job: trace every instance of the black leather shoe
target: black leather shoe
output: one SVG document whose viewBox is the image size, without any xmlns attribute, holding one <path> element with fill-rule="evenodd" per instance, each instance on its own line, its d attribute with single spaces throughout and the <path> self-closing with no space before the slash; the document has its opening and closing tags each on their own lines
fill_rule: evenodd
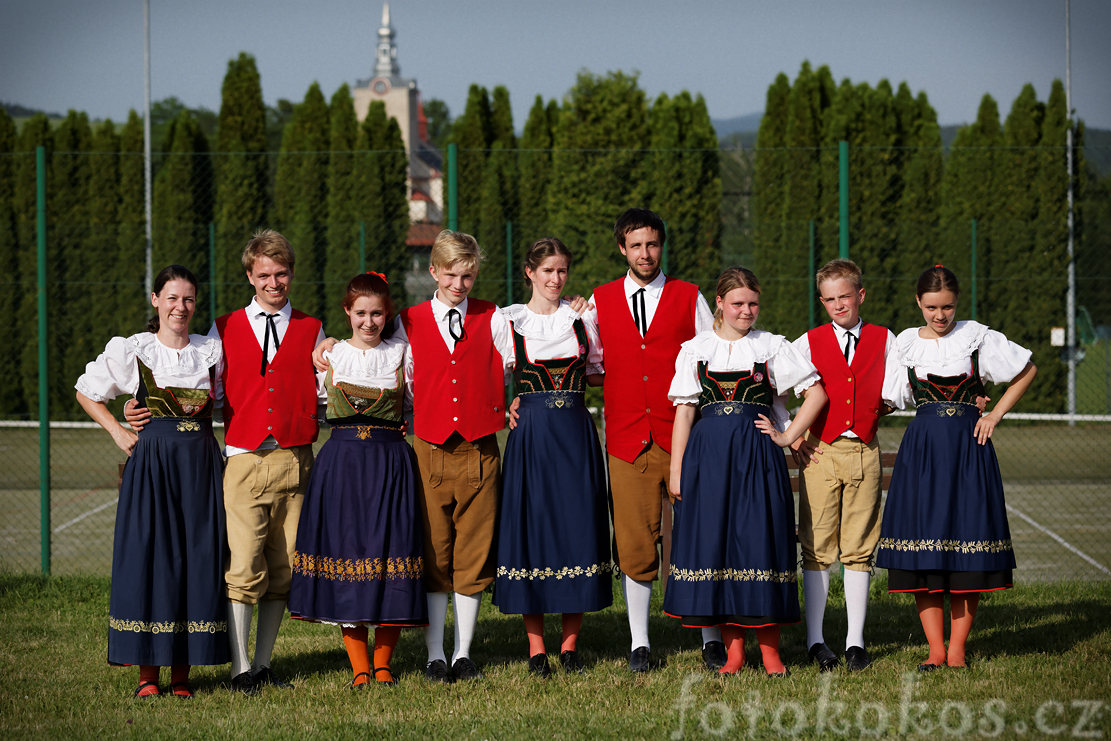
<svg viewBox="0 0 1111 741">
<path fill-rule="evenodd" d="M 450 683 L 452 679 L 445 660 L 438 659 L 427 663 L 424 672 L 426 679 L 433 682 Z"/>
<path fill-rule="evenodd" d="M 253 673 L 252 676 L 255 682 L 260 688 L 267 685 L 282 689 L 293 689 L 293 685 L 280 679 L 272 670 L 269 666 L 263 666 Z"/>
<path fill-rule="evenodd" d="M 727 659 L 724 643 L 720 641 L 710 641 L 703 645 L 702 650 L 702 656 L 705 666 L 710 670 L 715 671 L 725 666 Z"/>
<path fill-rule="evenodd" d="M 932 672 L 938 670 L 942 665 L 927 663 L 923 663 L 918 665 L 918 672 Z"/>
<path fill-rule="evenodd" d="M 382 686 L 396 686 L 397 680 L 391 669 L 388 667 L 379 667 L 374 669 L 374 674 L 375 684 Z M 379 678 L 384 673 L 385 677 Z"/>
<path fill-rule="evenodd" d="M 583 673 L 583 665 L 577 652 L 573 650 L 560 652 L 560 662 L 563 668 L 566 673 Z"/>
<path fill-rule="evenodd" d="M 872 661 L 866 649 L 859 646 L 850 646 L 846 651 L 845 655 L 846 661 L 846 669 L 851 672 L 863 670 L 871 665 Z"/>
<path fill-rule="evenodd" d="M 530 675 L 536 676 L 542 679 L 546 679 L 551 677 L 552 673 L 548 663 L 546 654 L 537 654 L 529 658 L 528 665 L 528 671 Z"/>
<path fill-rule="evenodd" d="M 366 672 L 360 672 L 355 675 L 350 686 L 350 690 L 359 691 L 365 690 L 369 687 L 372 680 L 371 674 Z M 366 677 L 366 681 L 360 682 L 359 681 L 361 677 Z"/>
<path fill-rule="evenodd" d="M 481 677 L 481 674 L 472 660 L 468 657 L 461 657 L 454 662 L 452 666 L 452 675 L 457 680 L 473 680 Z"/>
<path fill-rule="evenodd" d="M 787 678 L 791 676 L 789 669 L 785 667 L 782 672 L 766 672 L 767 677 L 776 679 L 780 679 Z"/>
<path fill-rule="evenodd" d="M 248 670 L 232 678 L 230 687 L 233 691 L 240 692 L 245 695 L 252 696 L 258 694 L 259 690 L 258 683 Z"/>
<path fill-rule="evenodd" d="M 840 667 L 840 660 L 832 650 L 824 643 L 816 643 L 810 647 L 808 652 L 811 659 L 819 664 L 820 672 L 827 672 Z"/>
<path fill-rule="evenodd" d="M 629 664 L 629 670 L 634 673 L 644 673 L 650 671 L 650 651 L 648 646 L 642 646 L 633 650 L 630 655 Z"/>
</svg>

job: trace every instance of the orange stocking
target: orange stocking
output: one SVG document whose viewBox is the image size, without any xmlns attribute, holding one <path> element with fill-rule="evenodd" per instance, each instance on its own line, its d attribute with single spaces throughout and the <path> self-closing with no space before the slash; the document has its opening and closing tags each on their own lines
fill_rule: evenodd
<svg viewBox="0 0 1111 741">
<path fill-rule="evenodd" d="M 139 672 L 139 685 L 143 688 L 136 693 L 136 697 L 146 697 L 160 694 L 158 686 L 159 674 L 160 666 L 141 665 Z"/>
<path fill-rule="evenodd" d="M 779 649 L 780 627 L 776 625 L 755 628 L 758 643 L 760 647 L 763 665 L 768 674 L 776 674 L 787 671 L 780 658 Z"/>
<path fill-rule="evenodd" d="M 745 629 L 735 625 L 724 625 L 720 628 L 727 651 L 727 660 L 725 665 L 718 670 L 720 674 L 735 674 L 744 666 L 744 659 Z"/>
<path fill-rule="evenodd" d="M 583 613 L 564 613 L 562 616 L 562 635 L 561 652 L 572 651 L 576 651 L 577 643 L 583 620 Z"/>
<path fill-rule="evenodd" d="M 933 594 L 921 592 L 916 592 L 915 597 L 917 610 L 929 647 L 929 655 L 925 663 L 933 665 L 944 665 L 946 654 L 944 638 L 944 597 L 942 593 Z"/>
<path fill-rule="evenodd" d="M 524 622 L 529 645 L 529 657 L 546 653 L 546 649 L 544 641 L 544 615 L 540 613 L 522 615 Z"/>
<path fill-rule="evenodd" d="M 980 592 L 950 595 L 950 640 L 946 662 L 949 667 L 965 667 L 965 648 L 967 638 L 971 631 L 980 597 Z"/>
<path fill-rule="evenodd" d="M 354 675 L 352 685 L 360 685 L 370 682 L 371 670 L 368 648 L 368 630 L 366 626 L 345 627 L 341 629 L 345 645 Z"/>
<path fill-rule="evenodd" d="M 379 626 L 375 629 L 374 638 L 374 651 L 373 655 L 376 681 L 383 682 L 391 682 L 395 680 L 390 671 L 380 672 L 381 668 L 389 670 L 393 653 L 400 635 L 401 627 L 395 626 Z"/>
</svg>

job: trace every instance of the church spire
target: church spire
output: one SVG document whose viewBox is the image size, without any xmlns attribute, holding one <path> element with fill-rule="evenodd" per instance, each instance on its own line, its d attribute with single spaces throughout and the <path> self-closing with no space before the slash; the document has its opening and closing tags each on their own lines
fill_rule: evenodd
<svg viewBox="0 0 1111 741">
<path fill-rule="evenodd" d="M 389 2 L 384 2 L 381 24 L 378 30 L 378 38 L 376 54 L 376 62 L 373 76 L 389 78 L 399 76 L 399 67 L 397 63 L 397 49 L 394 40 L 394 33 L 390 21 Z"/>
</svg>

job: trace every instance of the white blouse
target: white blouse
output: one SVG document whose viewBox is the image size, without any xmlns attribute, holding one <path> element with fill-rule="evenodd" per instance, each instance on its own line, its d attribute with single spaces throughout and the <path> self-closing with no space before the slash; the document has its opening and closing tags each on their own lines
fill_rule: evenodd
<svg viewBox="0 0 1111 741">
<path fill-rule="evenodd" d="M 199 389 L 211 389 L 209 369 L 218 364 L 222 357 L 222 342 L 201 335 L 189 334 L 189 344 L 180 349 L 170 348 L 162 344 L 154 333 L 142 332 L 126 338 L 113 337 L 97 359 L 87 364 L 85 371 L 75 383 L 75 389 L 95 402 L 104 402 L 125 394 L 133 396 L 138 391 L 140 378 L 137 360 L 142 361 L 152 372 L 157 386 Z"/>
<path fill-rule="evenodd" d="M 523 336 L 527 359 L 531 361 L 570 358 L 579 356 L 579 344 L 572 325 L 581 316 L 571 309 L 568 302 L 564 301 L 553 314 L 536 314 L 525 304 L 515 304 L 501 309 L 502 314 L 512 325 L 515 332 Z M 596 325 L 583 322 L 591 352 L 600 345 Z M 586 373 L 590 375 L 602 373 L 601 367 L 587 363 Z"/>
<path fill-rule="evenodd" d="M 902 409 L 914 406 L 914 397 L 906 369 L 913 368 L 918 378 L 923 379 L 926 375 L 953 376 L 971 373 L 971 354 L 979 348 L 979 367 L 981 379 L 990 383 L 1007 383 L 1020 373 L 1030 360 L 1033 352 L 1010 341 L 1001 333 L 975 321 L 958 321 L 947 334 L 937 339 L 920 338 L 918 327 L 906 329 L 897 336 L 895 350 L 903 372 L 892 374 L 884 379 L 883 398 L 887 404 Z"/>
<path fill-rule="evenodd" d="M 745 337 L 732 341 L 724 340 L 712 330 L 704 331 L 682 345 L 676 360 L 676 371 L 668 395 L 674 404 L 697 404 L 702 389 L 697 367 L 699 362 L 707 362 L 709 371 L 749 371 L 756 363 L 767 362 L 769 381 L 778 394 L 773 407 L 773 419 L 779 429 L 784 429 L 787 416 L 780 393 L 792 388 L 797 397 L 820 379 L 815 367 L 784 337 L 753 328 Z"/>
</svg>

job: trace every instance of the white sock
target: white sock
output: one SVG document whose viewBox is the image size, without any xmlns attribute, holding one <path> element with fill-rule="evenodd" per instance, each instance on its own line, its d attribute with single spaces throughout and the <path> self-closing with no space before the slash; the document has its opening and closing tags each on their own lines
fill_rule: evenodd
<svg viewBox="0 0 1111 741">
<path fill-rule="evenodd" d="M 721 632 L 719 628 L 715 627 L 706 627 L 701 629 L 702 639 L 704 647 L 708 643 L 712 641 L 722 642 Z"/>
<path fill-rule="evenodd" d="M 481 603 L 482 591 L 472 595 L 463 595 L 459 593 L 453 593 L 454 617 L 454 651 L 452 659 L 452 663 L 461 658 L 469 657 L 469 651 L 477 622 L 479 610 Z"/>
<path fill-rule="evenodd" d="M 262 667 L 270 667 L 272 653 L 285 611 L 286 601 L 271 600 L 258 602 L 258 618 L 256 632 L 256 641 L 254 659 L 252 663 L 252 671 L 256 671 Z"/>
<path fill-rule="evenodd" d="M 449 594 L 445 592 L 428 592 L 427 597 L 428 616 L 429 622 L 425 630 L 425 637 L 428 662 L 439 660 L 446 661 L 443 643 Z"/>
<path fill-rule="evenodd" d="M 650 647 L 648 630 L 652 585 L 651 581 L 637 581 L 624 574 L 622 581 L 626 604 L 631 637 L 631 650 L 641 647 Z"/>
<path fill-rule="evenodd" d="M 229 641 L 231 654 L 231 674 L 233 678 L 249 670 L 250 664 L 248 657 L 248 645 L 253 612 L 253 605 L 228 600 Z"/>
<path fill-rule="evenodd" d="M 820 643 L 824 643 L 823 622 L 829 588 L 830 575 L 829 570 L 813 570 L 803 569 L 803 586 L 806 622 L 807 628 L 807 647 Z"/>
<path fill-rule="evenodd" d="M 846 649 L 851 646 L 864 647 L 863 630 L 866 616 L 870 582 L 870 572 L 845 569 L 844 574 L 844 583 L 847 619 Z"/>
</svg>

